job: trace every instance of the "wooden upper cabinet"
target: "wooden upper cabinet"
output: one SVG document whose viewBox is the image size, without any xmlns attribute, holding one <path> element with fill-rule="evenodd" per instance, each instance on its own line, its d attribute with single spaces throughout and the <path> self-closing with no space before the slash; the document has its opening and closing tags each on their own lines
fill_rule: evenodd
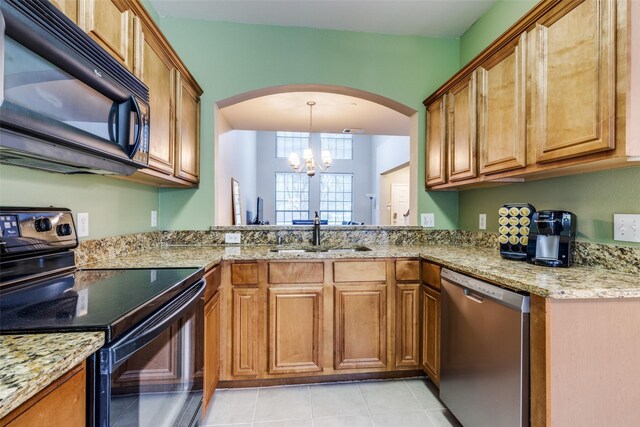
<svg viewBox="0 0 640 427">
<path fill-rule="evenodd" d="M 199 95 L 192 85 L 178 73 L 177 78 L 176 90 L 177 94 L 176 98 L 177 102 L 176 111 L 177 118 L 176 127 L 177 131 L 176 136 L 176 151 L 175 176 L 194 183 L 199 182 L 200 155 L 200 100 Z"/>
<path fill-rule="evenodd" d="M 477 161 L 476 156 L 477 132 L 476 72 L 473 72 L 452 89 L 448 95 L 449 122 L 448 127 L 448 150 L 449 170 L 448 181 L 456 181 L 477 177 Z"/>
<path fill-rule="evenodd" d="M 525 103 L 526 77 L 525 71 L 526 55 L 526 33 L 523 33 L 517 42 L 507 46 L 484 62 L 477 70 L 479 97 L 478 141 L 480 154 L 480 173 L 488 174 L 526 167 L 526 136 Z"/>
<path fill-rule="evenodd" d="M 150 115 L 152 124 L 150 128 L 149 157 L 149 167 L 165 173 L 172 174 L 174 169 L 175 147 L 175 109 L 176 71 L 170 59 L 160 44 L 152 37 L 145 34 L 143 46 L 143 64 L 142 79 L 149 89 L 150 101 Z"/>
<path fill-rule="evenodd" d="M 565 3 L 563 7 L 539 22 L 533 31 L 536 49 L 532 115 L 537 162 L 548 162 L 611 149 L 615 147 L 615 32 L 616 2 L 611 0 L 587 0 L 582 2 L 574 1 Z"/>
<path fill-rule="evenodd" d="M 137 17 L 131 11 L 128 5 L 123 0 L 78 0 L 77 24 L 110 54 L 128 69 L 133 72 L 137 52 L 136 43 L 141 43 L 141 34 L 142 28 Z"/>
<path fill-rule="evenodd" d="M 440 98 L 427 106 L 426 117 L 426 160 L 425 183 L 427 187 L 445 183 L 447 178 L 446 175 L 446 139 L 447 123 L 446 96 Z"/>
</svg>

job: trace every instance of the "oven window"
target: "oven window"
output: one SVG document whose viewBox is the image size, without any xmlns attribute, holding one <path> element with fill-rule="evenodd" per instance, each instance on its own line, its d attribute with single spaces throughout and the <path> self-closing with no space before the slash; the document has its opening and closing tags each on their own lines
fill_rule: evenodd
<svg viewBox="0 0 640 427">
<path fill-rule="evenodd" d="M 199 416 L 202 397 L 202 353 L 203 331 L 202 314 L 203 307 L 200 306 L 162 332 L 157 338 L 136 352 L 114 371 L 111 377 L 110 426 L 148 426 L 152 427 L 171 426 L 190 426 L 195 417 Z"/>
<path fill-rule="evenodd" d="M 109 115 L 114 103 L 108 98 L 23 46 L 9 37 L 5 37 L 5 52 L 4 99 L 46 117 L 84 131 L 109 141 L 116 142 L 109 136 Z"/>
</svg>

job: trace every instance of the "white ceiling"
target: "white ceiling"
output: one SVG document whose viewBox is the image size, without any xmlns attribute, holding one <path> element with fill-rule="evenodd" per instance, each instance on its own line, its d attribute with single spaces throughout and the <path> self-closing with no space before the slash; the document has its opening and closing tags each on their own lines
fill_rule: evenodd
<svg viewBox="0 0 640 427">
<path fill-rule="evenodd" d="M 231 128 L 239 130 L 284 131 L 309 131 L 309 112 L 308 101 L 315 101 L 317 105 L 313 106 L 313 132 L 341 133 L 345 128 L 364 128 L 364 133 L 372 135 L 409 135 L 410 120 L 408 116 L 382 105 L 356 97 L 333 93 L 311 92 L 289 92 L 257 97 L 219 109 Z"/>
<path fill-rule="evenodd" d="M 316 28 L 402 35 L 417 35 L 443 37 L 459 37 L 483 14 L 494 4 L 497 0 L 150 0 L 152 4 L 160 16 L 243 23 Z"/>
</svg>

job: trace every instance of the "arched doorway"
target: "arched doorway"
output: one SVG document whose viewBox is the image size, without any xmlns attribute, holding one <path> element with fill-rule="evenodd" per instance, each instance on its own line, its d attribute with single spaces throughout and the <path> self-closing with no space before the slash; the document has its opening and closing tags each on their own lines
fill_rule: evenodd
<svg viewBox="0 0 640 427">
<path fill-rule="evenodd" d="M 220 149 L 228 143 L 231 134 L 235 134 L 233 143 L 237 143 L 238 151 L 246 150 L 246 140 L 256 136 L 246 133 L 283 130 L 305 132 L 309 127 L 309 113 L 305 104 L 310 98 L 317 102 L 314 108 L 314 132 L 329 132 L 340 133 L 347 127 L 355 133 L 361 132 L 378 137 L 376 146 L 385 145 L 391 136 L 403 135 L 408 138 L 407 154 L 410 172 L 410 213 L 407 224 L 416 225 L 418 182 L 417 176 L 418 126 L 417 111 L 393 100 L 374 93 L 343 86 L 303 84 L 268 87 L 243 93 L 216 102 L 215 109 L 214 152 L 216 177 L 215 190 L 216 210 L 215 225 L 229 225 L 230 207 L 221 201 L 230 200 L 230 176 L 241 173 L 240 166 L 248 168 L 256 167 L 252 162 L 252 154 L 229 161 L 228 152 Z M 366 218 L 377 224 L 380 209 L 387 207 L 378 205 L 375 213 L 367 213 Z M 372 175 L 371 182 L 379 183 L 377 177 Z M 246 208 L 250 209 L 254 203 L 249 200 Z M 387 149 L 385 156 L 395 151 Z"/>
</svg>

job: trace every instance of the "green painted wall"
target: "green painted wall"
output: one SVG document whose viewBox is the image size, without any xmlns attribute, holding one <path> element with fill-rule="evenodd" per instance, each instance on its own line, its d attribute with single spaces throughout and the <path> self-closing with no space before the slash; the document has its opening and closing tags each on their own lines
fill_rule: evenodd
<svg viewBox="0 0 640 427">
<path fill-rule="evenodd" d="M 132 183 L 113 178 L 93 175 L 67 175 L 43 172 L 0 164 L 0 204 L 6 206 L 50 206 L 71 208 L 74 213 L 83 212 L 89 213 L 89 239 L 156 230 L 150 227 L 150 217 L 152 209 L 158 211 L 159 197 L 157 188 Z"/>
<path fill-rule="evenodd" d="M 487 46 L 502 34 L 537 3 L 537 0 L 498 0 L 493 6 L 470 27 L 463 35 L 460 40 L 460 46 L 459 61 L 461 67 L 465 65 L 476 56 Z"/>
<path fill-rule="evenodd" d="M 459 200 L 460 208 L 460 228 L 466 230 L 478 230 L 478 214 L 487 213 L 487 231 L 498 232 L 498 210 L 504 203 L 530 203 L 538 209 L 558 209 L 571 211 L 577 215 L 577 238 L 580 240 L 605 243 L 613 243 L 613 213 L 640 213 L 640 166 L 635 166 L 617 170 L 597 172 L 552 179 L 505 185 L 481 190 L 471 190 L 460 192 Z M 640 246 L 632 243 L 623 243 L 633 246 Z"/>
<path fill-rule="evenodd" d="M 237 24 L 166 18 L 159 18 L 158 24 L 204 90 L 202 99 L 201 154 L 201 184 L 198 190 L 162 189 L 160 193 L 161 227 L 165 229 L 202 229 L 214 224 L 214 172 L 213 167 L 214 103 L 234 95 L 261 88 L 289 84 L 325 84 L 345 86 L 369 91 L 398 101 L 419 111 L 421 141 L 424 134 L 424 118 L 422 100 L 458 70 L 459 39 L 413 37 L 287 27 Z M 429 195 L 422 190 L 419 197 L 420 212 L 436 212 L 438 228 L 455 228 L 457 224 L 457 195 L 453 193 Z M 424 176 L 424 147 L 421 143 L 418 159 L 420 176 Z"/>
<path fill-rule="evenodd" d="M 459 195 L 459 228 L 466 230 L 478 230 L 478 213 L 487 213 L 487 231 L 497 232 L 497 210 L 503 204 L 509 202 L 530 202 L 538 209 L 564 209 L 574 212 L 578 218 L 578 239 L 596 242 L 613 243 L 613 213 L 640 213 L 640 166 L 622 169 L 518 184 L 512 184 L 485 189 L 461 191 Z M 499 36 L 533 6 L 537 3 L 531 0 L 499 1 L 464 33 L 460 41 L 460 66 L 466 64 Z M 624 245 L 635 246 L 631 242 Z"/>
</svg>

